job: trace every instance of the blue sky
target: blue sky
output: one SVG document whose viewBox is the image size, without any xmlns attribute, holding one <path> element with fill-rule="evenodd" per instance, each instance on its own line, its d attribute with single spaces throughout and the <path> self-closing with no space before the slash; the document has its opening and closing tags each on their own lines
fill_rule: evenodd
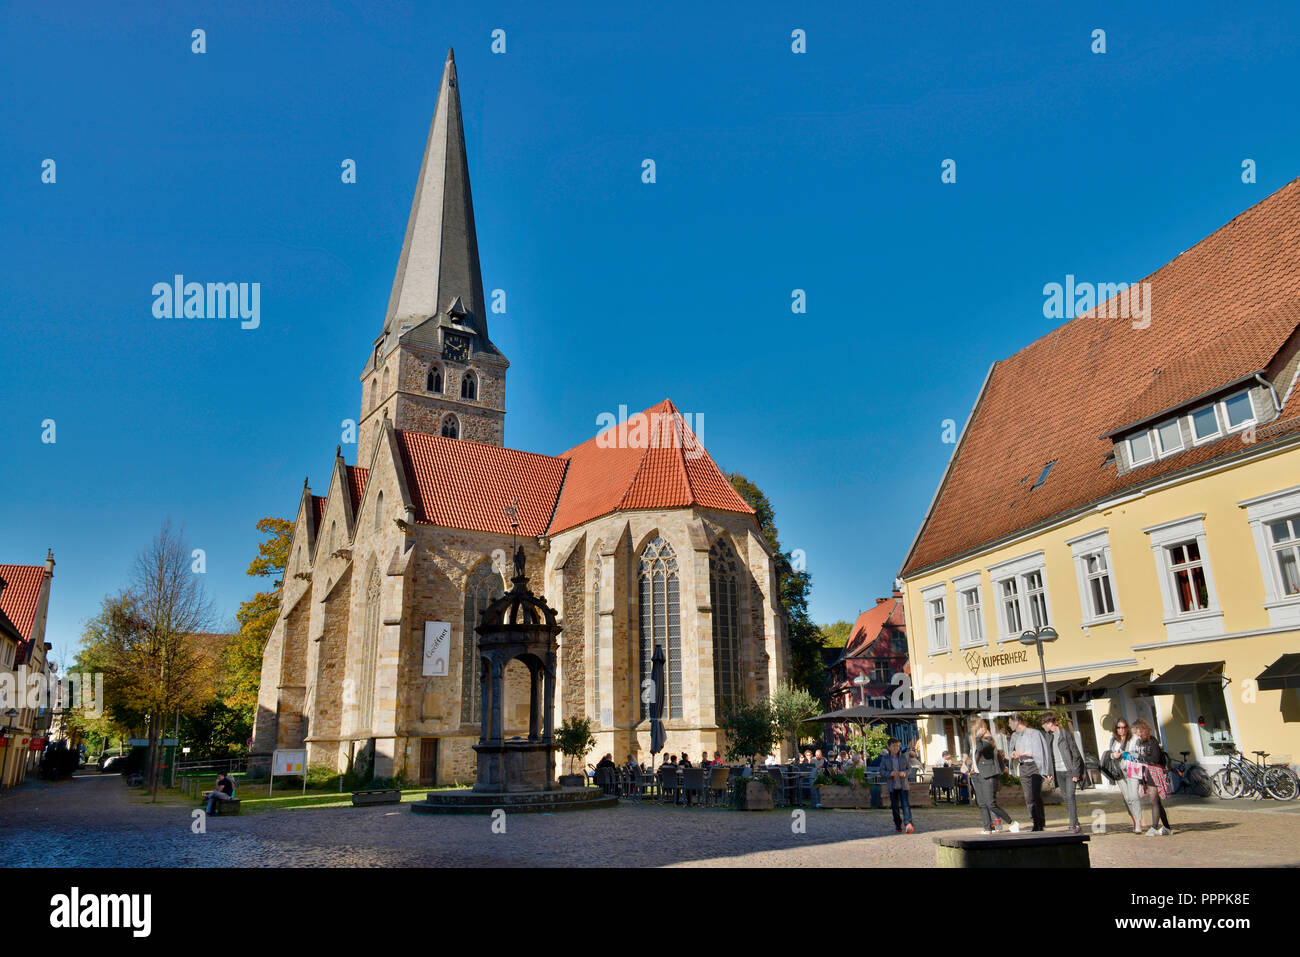
<svg viewBox="0 0 1300 957">
<path fill-rule="evenodd" d="M 225 619 L 258 584 L 245 576 L 263 515 L 291 516 L 305 475 L 323 495 L 342 419 L 358 417 L 361 365 L 382 321 L 447 46 L 456 47 L 485 286 L 507 290 L 507 315 L 492 317 L 492 337 L 509 358 L 507 445 L 555 454 L 592 435 L 600 412 L 644 408 L 666 397 L 705 420 L 701 438 L 723 469 L 744 471 L 773 499 L 784 544 L 806 552 L 817 620 L 849 619 L 888 590 L 953 448 L 941 441 L 943 419 L 964 422 L 989 365 L 1047 331 L 1042 286 L 1051 281 L 1136 281 L 1300 173 L 1300 101 L 1296 101 L 1300 11 L 1293 3 L 1177 3 L 1161 13 L 1108 2 L 1073 11 L 1015 2 L 981 12 L 955 3 L 798 8 L 787 4 L 668 4 L 616 12 L 599 3 L 552 18 L 534 4 L 377 3 L 158 5 L 129 3 L 6 4 L 0 48 L 0 257 L 0 332 L 4 333 L 0 562 L 38 563 L 51 545 L 58 561 L 48 631 L 61 661 L 102 597 L 123 585 L 132 558 L 169 516 L 207 556 L 207 585 Z M 178 272 L 195 281 L 260 282 L 262 324 L 153 318 L 151 287 Z M 792 289 L 807 291 L 807 314 L 791 314 Z M 957 161 L 957 183 L 940 183 L 941 162 Z M 192 29 L 206 30 L 207 53 L 191 53 Z M 642 159 L 656 160 L 657 183 L 641 183 Z M 1256 160 L 1258 183 L 1241 183 L 1243 159 Z M 357 183 L 339 181 L 345 158 L 357 161 Z M 793 29 L 806 30 L 807 53 L 791 53 Z M 495 28 L 506 30 L 506 54 L 489 51 Z M 44 159 L 56 160 L 56 183 L 40 182 Z M 1096 28 L 1106 30 L 1106 54 L 1090 52 Z M 56 443 L 41 442 L 44 419 L 56 421 Z"/>
</svg>

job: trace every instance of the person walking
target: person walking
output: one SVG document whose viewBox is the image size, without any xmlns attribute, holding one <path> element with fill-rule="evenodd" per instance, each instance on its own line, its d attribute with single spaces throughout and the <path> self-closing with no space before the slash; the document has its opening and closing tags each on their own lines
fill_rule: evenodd
<svg viewBox="0 0 1300 957">
<path fill-rule="evenodd" d="M 1151 725 L 1142 717 L 1132 723 L 1136 741 L 1133 749 L 1129 753 L 1133 755 L 1138 765 L 1143 796 L 1149 801 L 1152 811 L 1151 828 L 1146 831 L 1147 836 L 1166 836 L 1172 833 L 1163 803 L 1169 792 L 1166 757 Z"/>
<path fill-rule="evenodd" d="M 1045 815 L 1042 797 L 1043 778 L 1049 775 L 1053 766 L 1046 737 L 1042 731 L 1029 725 L 1022 714 L 1015 714 L 1008 719 L 1012 732 L 1011 744 L 1012 748 L 1011 757 L 1019 762 L 1017 771 L 1019 775 L 1027 809 L 1032 820 L 1032 831 L 1043 831 L 1045 827 Z"/>
<path fill-rule="evenodd" d="M 1136 740 L 1127 721 L 1121 718 L 1114 725 L 1107 752 L 1112 773 L 1117 772 L 1116 783 L 1133 824 L 1134 833 L 1143 834 L 1141 822 L 1142 812 L 1141 808 L 1140 781 L 1138 777 L 1129 775 L 1129 768 L 1132 760 L 1130 756 L 1136 745 Z"/>
<path fill-rule="evenodd" d="M 1050 712 L 1042 718 L 1043 730 L 1051 739 L 1051 756 L 1054 765 L 1051 778 L 1061 792 L 1067 809 L 1070 834 L 1080 833 L 1077 811 L 1076 790 L 1086 786 L 1086 768 L 1082 755 L 1077 746 L 1072 732 L 1062 727 L 1058 717 L 1054 712 Z"/>
<path fill-rule="evenodd" d="M 888 742 L 888 751 L 882 756 L 880 766 L 881 778 L 888 783 L 891 810 L 897 832 L 910 834 L 914 832 L 908 787 L 908 761 L 906 756 L 900 754 L 901 742 L 896 738 L 890 738 Z"/>
<path fill-rule="evenodd" d="M 1014 820 L 997 804 L 997 793 L 1000 776 L 1003 770 L 995 740 L 986 721 L 980 718 L 975 724 L 972 747 L 974 766 L 971 777 L 983 820 L 982 834 L 990 834 L 999 829 L 1001 821 L 1008 822 L 1007 830 L 1012 833 L 1019 833 L 1020 824 Z"/>
</svg>

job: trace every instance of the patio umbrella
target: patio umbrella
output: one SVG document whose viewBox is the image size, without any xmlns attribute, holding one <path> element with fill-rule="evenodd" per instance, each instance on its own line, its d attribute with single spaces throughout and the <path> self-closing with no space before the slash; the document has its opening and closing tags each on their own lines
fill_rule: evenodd
<svg viewBox="0 0 1300 957">
<path fill-rule="evenodd" d="M 651 681 L 653 692 L 650 711 L 651 715 L 650 724 L 652 767 L 654 763 L 654 756 L 663 749 L 666 741 L 666 734 L 663 723 L 665 658 L 662 645 L 656 644 L 653 650 L 651 672 Z"/>
</svg>

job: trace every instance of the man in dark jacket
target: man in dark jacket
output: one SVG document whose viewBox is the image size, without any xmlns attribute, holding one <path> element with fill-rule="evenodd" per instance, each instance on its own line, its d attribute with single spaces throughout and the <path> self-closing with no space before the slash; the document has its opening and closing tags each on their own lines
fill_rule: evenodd
<svg viewBox="0 0 1300 957">
<path fill-rule="evenodd" d="M 1086 770 L 1083 758 L 1074 739 L 1073 733 L 1061 727 L 1058 716 L 1050 711 L 1042 718 L 1042 726 L 1050 741 L 1054 769 L 1049 776 L 1049 782 L 1054 780 L 1063 797 L 1069 818 L 1070 833 L 1080 833 L 1077 811 L 1076 789 L 1086 784 Z"/>
</svg>

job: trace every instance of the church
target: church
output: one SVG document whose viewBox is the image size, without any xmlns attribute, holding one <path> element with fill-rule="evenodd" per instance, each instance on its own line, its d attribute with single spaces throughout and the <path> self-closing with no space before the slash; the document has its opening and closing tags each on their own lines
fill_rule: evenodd
<svg viewBox="0 0 1300 957">
<path fill-rule="evenodd" d="M 576 715 L 591 719 L 599 753 L 650 758 L 647 686 L 653 649 L 662 646 L 666 660 L 664 717 L 669 751 L 698 754 L 725 746 L 717 722 L 732 702 L 765 698 L 790 674 L 789 647 L 773 557 L 750 507 L 733 488 L 669 399 L 556 456 L 504 447 L 507 360 L 489 336 L 455 63 L 449 50 L 382 329 L 364 358 L 355 465 L 337 451 L 323 497 L 304 483 L 283 582 L 281 612 L 265 645 L 250 767 L 268 769 L 274 749 L 306 749 L 308 766 L 359 767 L 429 785 L 473 782 L 482 727 L 475 626 L 483 609 L 505 591 L 515 542 L 524 549 L 529 588 L 557 610 L 560 632 L 554 706 L 557 724 Z M 506 736 L 528 733 L 529 671 L 516 660 L 505 674 Z"/>
</svg>

